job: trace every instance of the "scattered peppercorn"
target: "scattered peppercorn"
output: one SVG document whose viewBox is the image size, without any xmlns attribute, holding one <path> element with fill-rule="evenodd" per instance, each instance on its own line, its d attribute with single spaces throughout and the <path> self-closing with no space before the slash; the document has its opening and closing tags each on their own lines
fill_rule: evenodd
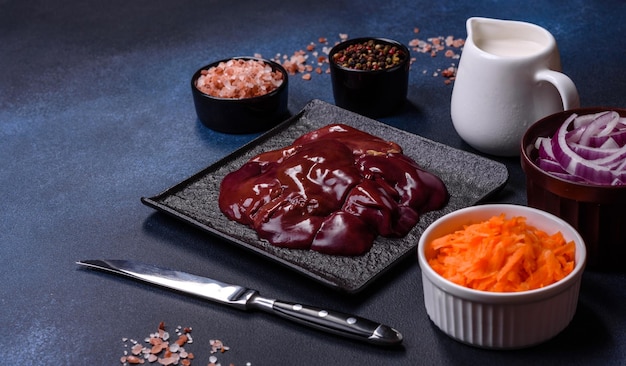
<svg viewBox="0 0 626 366">
<path fill-rule="evenodd" d="M 330 70 L 328 66 L 332 61 L 327 57 L 333 45 L 339 44 L 349 39 L 348 34 L 340 32 L 338 40 L 330 41 L 325 37 L 319 37 L 317 43 L 311 42 L 304 48 L 293 52 L 293 55 L 277 53 L 272 60 L 282 65 L 291 76 L 299 73 L 303 74 L 302 80 L 311 80 L 313 77 L 311 70 L 318 74 L 330 74 Z M 419 54 L 425 54 L 435 57 L 441 52 L 445 52 L 445 57 L 452 59 L 459 59 L 462 48 L 464 44 L 464 39 L 454 38 L 451 34 L 446 37 L 442 36 L 438 36 L 425 39 L 413 38 L 407 43 L 410 51 Z M 444 84 L 451 84 L 455 78 L 456 66 L 454 64 L 447 69 L 454 71 L 450 73 L 446 72 L 442 72 L 441 67 L 431 74 L 434 77 L 444 76 Z M 421 32 L 418 27 L 414 27 L 413 33 L 417 34 Z M 411 57 L 409 61 L 411 65 L 418 59 Z M 262 54 L 255 54 L 255 58 L 263 58 Z M 424 69 L 421 74 L 428 75 L 428 70 Z M 315 69 L 309 68 L 315 65 Z"/>
</svg>

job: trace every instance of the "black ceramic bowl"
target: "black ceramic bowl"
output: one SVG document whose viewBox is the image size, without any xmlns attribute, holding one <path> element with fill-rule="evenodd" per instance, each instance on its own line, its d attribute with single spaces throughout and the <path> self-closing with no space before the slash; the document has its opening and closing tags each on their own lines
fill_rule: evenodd
<svg viewBox="0 0 626 366">
<path fill-rule="evenodd" d="M 278 63 L 268 60 L 251 57 L 235 57 L 214 62 L 201 68 L 195 72 L 191 80 L 191 86 L 194 103 L 197 115 L 200 121 L 209 128 L 220 132 L 236 134 L 253 133 L 267 130 L 284 120 L 288 115 L 288 75 L 285 69 Z M 201 91 L 196 87 L 196 83 L 203 70 L 207 70 L 231 59 L 254 60 L 263 62 L 271 66 L 272 70 L 283 74 L 283 82 L 279 87 L 264 95 L 246 98 L 223 98 L 209 95 Z"/>
<path fill-rule="evenodd" d="M 396 41 L 384 38 L 364 37 L 345 41 L 334 46 L 329 53 L 329 61 L 334 99 L 337 106 L 370 117 L 380 117 L 392 114 L 400 109 L 405 103 L 407 94 L 410 60 L 410 53 L 407 47 Z M 376 70 L 362 69 L 341 65 L 335 60 L 335 56 L 353 45 L 366 43 L 370 40 L 377 44 L 394 46 L 403 56 L 400 61 L 390 68 Z"/>
</svg>

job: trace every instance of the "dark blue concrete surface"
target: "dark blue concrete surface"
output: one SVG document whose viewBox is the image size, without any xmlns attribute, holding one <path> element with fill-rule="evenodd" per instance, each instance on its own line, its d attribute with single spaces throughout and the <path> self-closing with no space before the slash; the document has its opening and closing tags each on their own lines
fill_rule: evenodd
<svg viewBox="0 0 626 366">
<path fill-rule="evenodd" d="M 374 365 L 525 364 L 626 365 L 626 291 L 624 274 L 586 272 L 577 313 L 571 325 L 552 341 L 527 350 L 498 352 L 476 349 L 455 342 L 433 327 L 423 307 L 419 267 L 414 259 L 401 264 L 364 293 L 356 296 L 340 295 L 265 260 L 154 212 L 140 203 L 140 197 L 153 195 L 193 174 L 251 140 L 257 135 L 228 135 L 209 131 L 195 117 L 188 79 L 198 67 L 221 58 L 259 53 L 268 58 L 280 53 L 289 55 L 324 36 L 334 43 L 342 32 L 351 36 L 383 36 L 407 43 L 412 39 L 452 35 L 465 38 L 465 20 L 472 15 L 530 21 L 551 30 L 559 44 L 564 72 L 576 82 L 583 106 L 625 106 L 624 42 L 626 5 L 623 1 L 399 1 L 369 2 L 347 1 L 109 1 L 105 2 L 4 0 L 0 2 L 0 179 L 3 206 L 0 215 L 0 360 L 22 365 L 116 365 L 124 351 L 123 336 L 143 340 L 163 320 L 171 327 L 192 325 L 195 342 L 187 347 L 196 354 L 195 365 L 207 365 L 210 354 L 209 339 L 220 338 L 232 349 L 217 356 L 222 365 Z M 248 285 L 270 295 L 355 313 L 394 325 L 406 336 L 403 349 L 382 349 L 322 334 L 258 313 L 245 313 L 111 276 L 77 269 L 75 260 L 94 258 L 136 258 Z M 449 116 L 450 86 L 432 74 L 458 61 L 414 53 L 408 93 L 409 105 L 399 114 L 380 121 L 457 148 L 473 151 L 457 137 Z M 329 74 L 316 75 L 308 82 L 295 75 L 290 80 L 290 111 L 294 114 L 313 98 L 333 103 Z M 512 179 L 494 202 L 526 203 L 524 177 L 517 159 L 496 159 L 507 164 Z"/>
</svg>

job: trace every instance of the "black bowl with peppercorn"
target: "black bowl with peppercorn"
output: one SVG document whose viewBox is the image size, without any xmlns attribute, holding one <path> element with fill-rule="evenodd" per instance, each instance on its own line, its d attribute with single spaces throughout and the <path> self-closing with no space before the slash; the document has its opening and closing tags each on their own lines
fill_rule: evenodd
<svg viewBox="0 0 626 366">
<path fill-rule="evenodd" d="M 368 37 L 348 40 L 334 46 L 329 53 L 329 59 L 334 99 L 337 106 L 370 117 L 380 117 L 390 115 L 398 111 L 405 103 L 407 94 L 410 59 L 410 54 L 408 48 L 399 42 L 389 39 Z"/>
</svg>

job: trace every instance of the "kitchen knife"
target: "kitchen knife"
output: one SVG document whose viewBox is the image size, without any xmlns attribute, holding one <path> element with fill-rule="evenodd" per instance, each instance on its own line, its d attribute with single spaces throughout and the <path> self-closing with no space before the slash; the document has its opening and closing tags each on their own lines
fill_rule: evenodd
<svg viewBox="0 0 626 366">
<path fill-rule="evenodd" d="M 83 260 L 75 263 L 83 266 L 108 271 L 199 297 L 205 299 L 228 305 L 243 310 L 259 310 L 268 312 L 282 317 L 320 330 L 382 346 L 391 346 L 400 344 L 403 339 L 401 333 L 391 327 L 357 316 L 296 303 L 261 297 L 258 291 L 183 272 L 158 267 L 143 263 L 125 260 Z"/>
</svg>

